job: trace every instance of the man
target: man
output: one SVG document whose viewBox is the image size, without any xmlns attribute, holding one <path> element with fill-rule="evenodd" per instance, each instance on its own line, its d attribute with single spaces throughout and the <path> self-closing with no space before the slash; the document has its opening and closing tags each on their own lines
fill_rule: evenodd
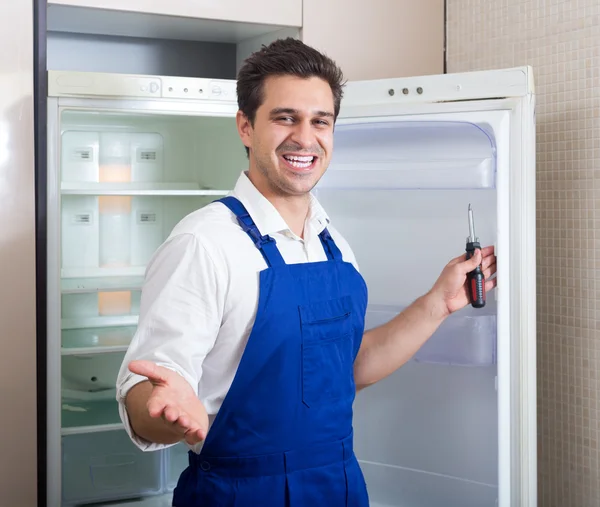
<svg viewBox="0 0 600 507">
<path fill-rule="evenodd" d="M 467 261 L 464 255 L 449 262 L 430 291 L 387 324 L 363 334 L 368 293 L 351 250 L 310 192 L 326 170 L 332 154 L 334 125 L 342 96 L 342 74 L 333 61 L 295 39 L 279 40 L 251 56 L 239 72 L 237 127 L 249 159 L 249 171 L 242 173 L 231 196 L 198 210 L 182 220 L 148 265 L 137 332 L 125 358 L 117 385 L 121 416 L 134 443 L 148 451 L 184 440 L 191 446 L 190 465 L 181 476 L 173 498 L 174 507 L 215 506 L 368 506 L 368 497 L 364 480 L 352 448 L 352 405 L 356 391 L 373 384 L 398 369 L 423 345 L 447 316 L 469 304 L 465 276 L 481 263 L 488 291 L 494 287 L 495 257 L 490 246 Z"/>
</svg>

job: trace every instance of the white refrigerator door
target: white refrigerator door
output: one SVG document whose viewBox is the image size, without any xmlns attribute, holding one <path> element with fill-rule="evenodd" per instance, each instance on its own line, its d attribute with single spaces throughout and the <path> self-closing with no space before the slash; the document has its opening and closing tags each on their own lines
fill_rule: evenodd
<svg viewBox="0 0 600 507">
<path fill-rule="evenodd" d="M 432 507 L 536 506 L 535 266 L 535 127 L 532 71 L 528 67 L 497 71 L 348 83 L 336 129 L 332 163 L 315 191 L 336 226 L 351 244 L 369 288 L 367 329 L 387 322 L 418 297 L 428 291 L 447 262 L 464 252 L 468 230 L 467 207 L 474 206 L 476 233 L 483 246 L 491 244 L 496 247 L 498 288 L 488 295 L 485 309 L 466 308 L 451 316 L 406 365 L 382 381 L 359 392 L 355 404 L 355 450 L 363 468 L 373 506 Z"/>
</svg>

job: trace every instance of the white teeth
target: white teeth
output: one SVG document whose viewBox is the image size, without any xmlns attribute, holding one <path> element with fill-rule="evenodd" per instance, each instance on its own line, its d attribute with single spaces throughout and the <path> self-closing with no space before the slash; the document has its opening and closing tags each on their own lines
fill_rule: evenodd
<svg viewBox="0 0 600 507">
<path fill-rule="evenodd" d="M 294 167 L 302 169 L 305 169 L 311 166 L 313 162 L 315 157 L 311 156 L 284 156 L 288 163 Z"/>
<path fill-rule="evenodd" d="M 294 162 L 296 161 L 290 163 L 293 167 L 302 168 L 308 168 L 313 163 L 311 162 L 303 162 L 305 163 L 300 162 Z"/>
<path fill-rule="evenodd" d="M 286 159 L 293 162 L 310 163 L 312 163 L 314 157 L 310 156 L 285 156 Z"/>
</svg>

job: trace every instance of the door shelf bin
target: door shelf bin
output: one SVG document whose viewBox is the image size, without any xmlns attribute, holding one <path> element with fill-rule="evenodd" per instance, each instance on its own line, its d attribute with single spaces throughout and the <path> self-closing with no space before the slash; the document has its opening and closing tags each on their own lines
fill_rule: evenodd
<svg viewBox="0 0 600 507">
<path fill-rule="evenodd" d="M 489 158 L 484 160 L 438 161 L 417 161 L 413 160 L 392 162 L 367 162 L 360 164 L 338 164 L 333 162 L 318 184 L 317 189 L 342 190 L 375 190 L 379 189 L 446 190 L 477 189 L 493 189 L 495 185 L 495 172 L 493 159 Z"/>
<path fill-rule="evenodd" d="M 62 448 L 63 506 L 89 502 L 106 501 L 152 495 L 161 493 L 161 476 L 163 452 L 142 452 L 129 439 L 124 430 L 64 436 L 62 440 Z"/>
<path fill-rule="evenodd" d="M 417 362 L 469 366 L 483 366 L 496 364 L 496 340 L 497 336 L 496 315 L 488 308 L 478 310 L 468 307 L 450 316 L 446 320 L 414 356 L 413 360 Z M 365 323 L 366 330 L 379 326 L 388 322 L 404 309 L 403 307 L 383 305 L 368 305 Z"/>
<path fill-rule="evenodd" d="M 357 124 L 341 122 L 337 127 L 335 137 L 336 153 L 332 158 L 330 166 L 316 188 L 347 189 L 490 189 L 496 186 L 496 151 L 495 142 L 487 125 L 479 125 L 463 121 L 377 121 Z"/>
</svg>

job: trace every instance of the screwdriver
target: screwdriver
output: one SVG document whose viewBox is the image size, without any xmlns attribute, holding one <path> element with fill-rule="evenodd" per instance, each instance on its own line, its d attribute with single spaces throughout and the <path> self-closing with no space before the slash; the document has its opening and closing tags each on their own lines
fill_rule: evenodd
<svg viewBox="0 0 600 507">
<path fill-rule="evenodd" d="M 468 274 L 469 288 L 469 292 L 471 304 L 474 308 L 482 308 L 486 305 L 485 283 L 485 279 L 480 265 Z M 467 238 L 466 251 L 466 258 L 469 259 L 474 255 L 476 249 L 482 250 L 479 241 L 479 240 L 475 235 L 475 231 L 472 206 L 469 204 L 468 209 L 469 231 L 469 237 Z"/>
</svg>

